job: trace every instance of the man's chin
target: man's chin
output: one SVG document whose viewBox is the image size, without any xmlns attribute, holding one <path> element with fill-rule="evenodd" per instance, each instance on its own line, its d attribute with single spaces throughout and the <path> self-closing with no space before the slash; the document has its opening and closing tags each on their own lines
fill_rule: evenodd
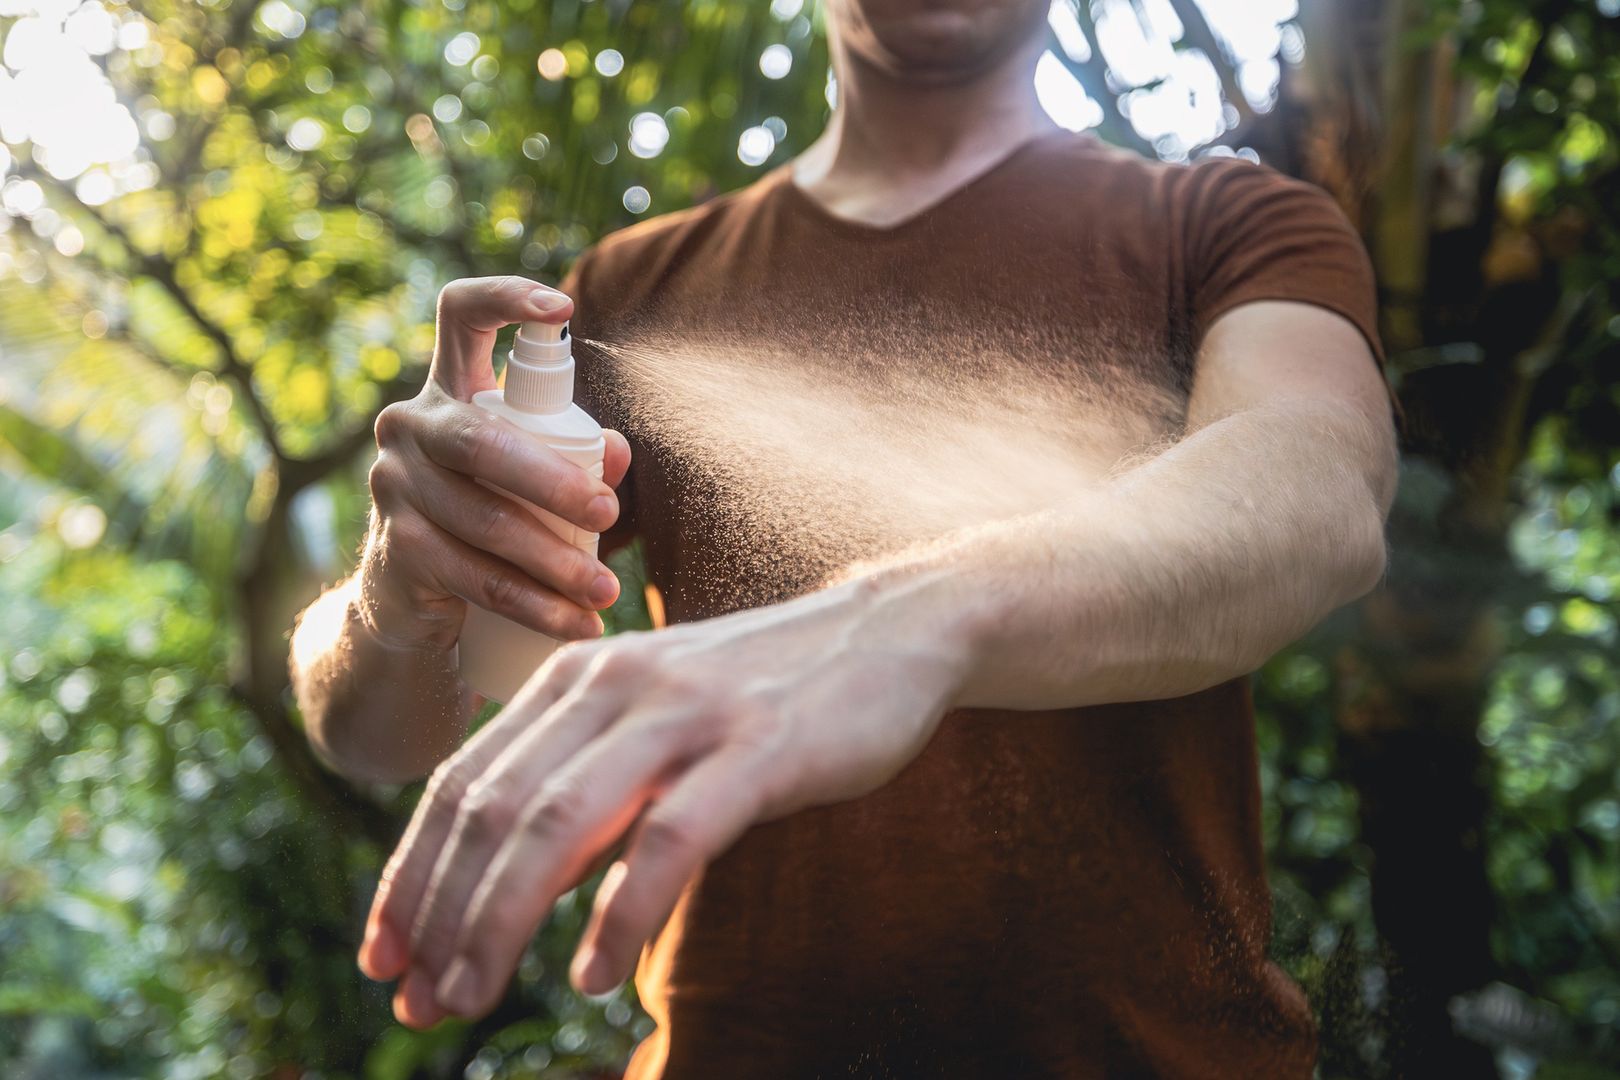
<svg viewBox="0 0 1620 1080">
<path fill-rule="evenodd" d="M 1003 59 L 1016 42 L 1004 40 L 1008 35 L 1003 27 L 981 25 L 984 21 L 960 10 L 933 10 L 887 19 L 867 27 L 868 40 L 860 51 L 862 58 L 897 79 L 929 85 L 944 85 L 971 80 Z"/>
</svg>

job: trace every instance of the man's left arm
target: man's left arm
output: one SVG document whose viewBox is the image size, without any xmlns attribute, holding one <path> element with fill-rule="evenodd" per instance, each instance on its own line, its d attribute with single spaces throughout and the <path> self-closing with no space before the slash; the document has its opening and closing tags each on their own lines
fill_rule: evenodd
<svg viewBox="0 0 1620 1080">
<path fill-rule="evenodd" d="M 1300 303 L 1264 302 L 1244 305 L 1218 320 L 1205 337 L 1188 410 L 1187 435 L 1168 450 L 1119 475 L 1100 492 L 1051 511 L 1032 531 L 1003 526 L 942 555 L 969 624 L 971 667 L 955 700 L 964 705 L 1045 708 L 1180 696 L 1250 672 L 1334 609 L 1372 589 L 1385 566 L 1384 520 L 1396 486 L 1396 453 L 1388 392 L 1360 332 L 1340 316 Z M 877 571 L 902 577 L 907 567 Z"/>
<path fill-rule="evenodd" d="M 413 1027 L 491 1009 L 550 905 L 622 838 L 628 842 L 604 879 L 572 972 L 580 989 L 600 993 L 630 975 L 642 945 L 658 931 L 687 881 L 754 823 L 803 808 L 860 796 L 887 782 L 921 751 L 949 707 L 1051 708 L 1184 695 L 1249 672 L 1336 607 L 1370 590 L 1384 569 L 1383 520 L 1395 487 L 1395 452 L 1387 393 L 1361 334 L 1346 319 L 1310 305 L 1264 301 L 1241 306 L 1218 319 L 1204 336 L 1185 437 L 1169 449 L 1038 515 L 987 525 L 857 572 L 829 589 L 786 603 L 653 633 L 625 635 L 562 649 L 507 709 L 438 770 L 385 874 L 370 916 L 360 964 L 374 978 L 400 978 L 395 1013 Z"/>
</svg>

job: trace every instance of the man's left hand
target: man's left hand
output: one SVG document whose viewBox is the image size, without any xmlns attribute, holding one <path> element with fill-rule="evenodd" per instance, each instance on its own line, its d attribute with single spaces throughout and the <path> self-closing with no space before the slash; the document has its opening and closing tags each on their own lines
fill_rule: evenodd
<svg viewBox="0 0 1620 1080">
<path fill-rule="evenodd" d="M 928 742 L 959 683 L 964 656 L 941 627 L 896 609 L 871 580 L 856 580 L 790 602 L 652 633 L 628 634 L 562 648 L 505 710 L 437 770 L 378 887 L 360 954 L 361 968 L 374 979 L 401 978 L 393 1006 L 401 1023 L 425 1028 L 447 1015 L 479 1017 L 496 1005 L 527 944 L 555 902 L 623 838 L 627 845 L 605 874 L 570 974 L 582 993 L 604 993 L 630 976 L 643 945 L 658 932 L 688 881 L 756 822 L 869 793 L 896 775 Z"/>
</svg>

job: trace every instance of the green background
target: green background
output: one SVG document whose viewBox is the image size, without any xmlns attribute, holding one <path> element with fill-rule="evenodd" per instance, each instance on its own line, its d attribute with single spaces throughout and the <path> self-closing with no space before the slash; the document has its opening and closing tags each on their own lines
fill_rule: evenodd
<svg viewBox="0 0 1620 1080">
<path fill-rule="evenodd" d="M 54 220 L 0 215 L 0 631 L 0 1071 L 18 1077 L 611 1076 L 646 1026 L 629 996 L 584 1002 L 562 978 L 585 901 L 566 899 L 492 1018 L 414 1035 L 390 1021 L 386 991 L 359 978 L 352 957 L 377 871 L 418 792 L 351 789 L 312 762 L 285 687 L 285 635 L 294 613 L 347 568 L 364 524 L 371 418 L 422 381 L 437 287 L 456 276 L 519 271 L 552 282 L 595 236 L 757 178 L 736 152 L 742 130 L 774 116 L 777 165 L 816 134 L 827 115 L 825 38 L 813 5 L 649 2 L 152 2 L 108 10 L 148 24 L 150 43 L 104 57 L 110 79 L 148 133 L 142 188 L 101 203 L 12 144 L 11 175 L 40 184 Z M 1547 1078 L 1620 1076 L 1620 694 L 1613 595 L 1620 584 L 1616 126 L 1620 113 L 1620 41 L 1613 3 L 1305 3 L 1304 54 L 1263 116 L 1245 105 L 1224 142 L 1327 185 L 1366 234 L 1383 281 L 1393 376 L 1408 414 L 1408 453 L 1389 586 L 1276 659 L 1258 677 L 1268 844 L 1278 904 L 1275 955 L 1309 990 L 1322 1023 L 1324 1077 L 1420 1075 L 1412 1059 Z M 1104 136 L 1151 153 L 1131 129 L 1097 50 L 1065 62 L 1102 103 Z M 669 146 L 650 159 L 629 152 L 631 118 L 646 111 L 666 119 Z M 1416 837 L 1451 871 L 1432 882 L 1402 861 Z M 642 625 L 633 552 L 615 627 Z M 774 42 L 793 50 L 789 77 L 765 79 L 757 57 Z M 1223 51 L 1184 1 L 1181 46 Z M 536 59 L 560 49 L 563 77 L 541 78 Z M 1462 217 L 1438 178 L 1462 179 Z M 82 251 L 54 240 L 67 223 L 83 235 Z M 626 209 L 631 187 L 646 189 L 650 210 Z"/>
</svg>

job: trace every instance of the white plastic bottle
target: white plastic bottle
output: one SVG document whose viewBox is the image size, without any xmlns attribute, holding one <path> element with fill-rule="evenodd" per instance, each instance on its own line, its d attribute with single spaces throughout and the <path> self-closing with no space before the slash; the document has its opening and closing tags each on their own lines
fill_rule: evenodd
<svg viewBox="0 0 1620 1080">
<path fill-rule="evenodd" d="M 602 478 L 605 443 L 601 426 L 572 401 L 575 367 L 567 324 L 522 323 L 509 356 L 504 388 L 476 393 L 472 403 L 514 424 L 598 479 Z M 559 642 L 470 603 L 458 644 L 461 676 L 473 689 L 488 698 L 506 704 L 555 649 Z M 494 485 L 485 484 L 524 507 L 567 542 L 596 557 L 599 535 L 586 531 Z"/>
</svg>

